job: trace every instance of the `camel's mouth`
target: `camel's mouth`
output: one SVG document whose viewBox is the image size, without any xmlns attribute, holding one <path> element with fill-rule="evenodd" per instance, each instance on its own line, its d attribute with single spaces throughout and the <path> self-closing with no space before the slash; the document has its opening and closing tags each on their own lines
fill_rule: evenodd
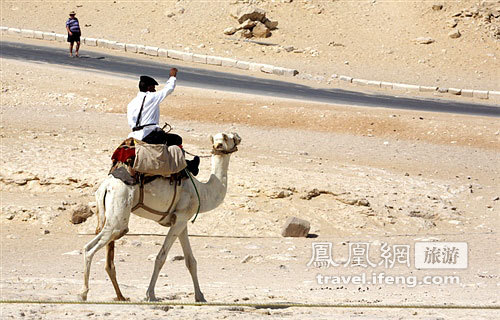
<svg viewBox="0 0 500 320">
<path fill-rule="evenodd" d="M 213 147 L 212 154 L 221 155 L 227 155 L 237 151 L 238 150 L 236 146 L 228 150 L 229 149 L 225 146 L 221 144 L 219 145 L 214 145 Z"/>
</svg>

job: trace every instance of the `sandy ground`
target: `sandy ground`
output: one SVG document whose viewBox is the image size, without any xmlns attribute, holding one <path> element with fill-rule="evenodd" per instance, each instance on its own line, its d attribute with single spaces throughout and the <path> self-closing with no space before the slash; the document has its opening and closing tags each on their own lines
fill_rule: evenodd
<svg viewBox="0 0 500 320">
<path fill-rule="evenodd" d="M 197 154 L 208 154 L 210 145 L 207 136 L 219 132 L 238 132 L 243 140 L 238 152 L 232 156 L 229 171 L 229 187 L 225 202 L 214 211 L 201 215 L 189 228 L 202 289 L 208 301 L 243 302 L 479 304 L 498 305 L 499 153 L 499 120 L 492 118 L 308 103 L 178 87 L 162 106 L 162 120 L 167 121 L 184 137 L 186 149 Z M 118 77 L 3 59 L 1 69 L 1 122 L 2 153 L 0 178 L 1 196 L 1 299 L 74 300 L 81 287 L 83 267 L 81 249 L 93 236 L 95 217 L 81 225 L 72 225 L 69 220 L 73 204 L 92 204 L 94 192 L 108 171 L 112 152 L 128 133 L 124 112 L 126 104 L 136 93 L 136 81 Z M 434 319 L 451 318 L 496 319 L 494 310 L 346 309 L 295 308 L 271 309 L 209 307 L 201 309 L 193 307 L 107 306 L 7 305 L 1 304 L 2 319 L 128 318 L 161 319 L 165 317 L 202 319 L 225 318 L 285 318 Z M 371 257 L 376 261 L 382 243 L 412 245 L 421 240 L 442 241 L 467 241 L 469 245 L 469 267 L 464 270 L 426 271 L 399 265 L 392 269 L 343 267 L 324 269 L 309 266 L 312 242 L 332 242 L 335 261 L 346 261 L 348 243 L 367 241 L 372 245 Z M 129 234 L 117 243 L 116 265 L 122 292 L 133 301 L 143 301 L 156 256 L 167 230 L 153 222 L 132 216 Z M 353 275 L 362 272 L 384 272 L 395 275 L 459 275 L 461 284 L 425 285 L 409 288 L 402 285 L 322 285 L 315 282 L 317 273 Z M 156 286 L 157 296 L 164 301 L 194 302 L 191 280 L 183 262 L 171 258 L 182 254 L 179 244 L 174 245 Z M 111 300 L 115 294 L 104 270 L 104 254 L 101 250 L 95 257 L 91 277 L 89 300 Z M 316 238 L 282 238 L 279 230 L 290 215 L 307 219 Z M 207 180 L 210 170 L 209 160 L 203 159 L 199 180 Z M 308 200 L 302 198 L 314 189 L 330 192 Z M 368 206 L 352 204 L 358 200 L 367 200 Z M 276 197 L 283 191 L 285 198 Z"/>
<path fill-rule="evenodd" d="M 411 2 L 386 0 L 368 1 L 347 1 L 295 0 L 290 2 L 253 0 L 245 1 L 113 1 L 42 1 L 31 0 L 22 2 L 12 1 L 2 1 L 0 23 L 5 26 L 65 33 L 65 24 L 69 11 L 75 10 L 82 26 L 82 34 L 88 37 L 109 39 L 121 42 L 143 44 L 204 54 L 236 58 L 298 69 L 301 73 L 299 77 L 311 78 L 311 74 L 325 82 L 333 74 L 348 75 L 357 78 L 433 86 L 493 90 L 500 90 L 499 57 L 500 17 L 497 12 L 500 8 L 498 1 L 480 1 L 472 0 L 437 2 L 421 0 Z M 269 18 L 278 21 L 279 25 L 270 38 L 253 40 L 262 41 L 272 45 L 266 46 L 240 41 L 233 36 L 223 35 L 223 29 L 239 24 L 229 15 L 234 9 L 249 3 L 265 10 Z M 417 44 L 413 40 L 420 37 L 430 37 L 436 41 L 427 45 Z M 448 33 L 457 28 L 462 36 L 457 39 L 449 38 Z M 457 19 L 457 27 L 449 28 L 449 20 Z M 443 5 L 442 10 L 434 11 L 432 6 L 439 3 Z M 296 49 L 289 53 L 283 48 L 292 46 Z M 486 12 L 495 14 L 486 20 Z"/>
</svg>

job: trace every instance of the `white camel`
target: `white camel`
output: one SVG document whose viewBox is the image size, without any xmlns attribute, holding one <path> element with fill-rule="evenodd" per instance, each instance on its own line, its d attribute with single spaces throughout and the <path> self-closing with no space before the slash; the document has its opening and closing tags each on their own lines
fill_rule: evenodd
<svg viewBox="0 0 500 320">
<path fill-rule="evenodd" d="M 176 191 L 167 179 L 157 179 L 144 186 L 144 205 L 159 211 L 166 211 L 172 202 L 169 218 L 173 217 L 171 226 L 155 261 L 154 269 L 146 295 L 147 300 L 155 302 L 155 285 L 160 271 L 166 259 L 168 253 L 175 240 L 179 238 L 185 258 L 185 262 L 193 280 L 196 302 L 202 302 L 206 301 L 200 289 L 197 274 L 197 263 L 193 255 L 188 238 L 187 223 L 199 209 L 200 214 L 214 209 L 222 203 L 225 197 L 227 189 L 227 173 L 231 153 L 237 150 L 236 146 L 241 142 L 241 138 L 235 133 L 228 134 L 220 133 L 211 138 L 213 150 L 211 159 L 212 165 L 210 178 L 205 184 L 193 178 L 199 196 L 199 200 L 192 182 L 188 179 L 183 181 Z M 138 203 L 140 195 L 140 189 L 138 185 L 130 186 L 110 175 L 104 181 L 97 190 L 96 195 L 98 210 L 98 235 L 84 247 L 84 285 L 80 298 L 86 301 L 89 289 L 89 276 L 92 258 L 97 251 L 105 246 L 107 247 L 106 262 L 106 270 L 112 282 L 117 296 L 116 300 L 122 301 L 127 300 L 122 294 L 118 285 L 114 263 L 114 241 L 120 238 L 128 232 L 128 224 L 132 208 Z M 133 213 L 141 217 L 164 223 L 164 218 L 142 209 L 137 209 Z"/>
</svg>

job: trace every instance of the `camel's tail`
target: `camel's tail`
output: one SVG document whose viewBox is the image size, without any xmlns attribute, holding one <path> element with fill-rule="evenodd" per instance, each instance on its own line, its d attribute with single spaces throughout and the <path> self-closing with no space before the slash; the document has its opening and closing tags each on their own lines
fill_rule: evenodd
<svg viewBox="0 0 500 320">
<path fill-rule="evenodd" d="M 97 223 L 96 232 L 94 233 L 98 234 L 103 228 L 106 221 L 105 210 L 105 202 L 107 191 L 107 183 L 102 183 L 96 192 L 95 197 L 96 195 L 97 211 Z"/>
</svg>

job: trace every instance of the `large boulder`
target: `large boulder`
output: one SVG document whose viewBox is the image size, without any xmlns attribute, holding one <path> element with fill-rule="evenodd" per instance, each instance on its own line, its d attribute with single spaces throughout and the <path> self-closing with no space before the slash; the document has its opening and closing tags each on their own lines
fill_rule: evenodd
<svg viewBox="0 0 500 320">
<path fill-rule="evenodd" d="M 270 36 L 271 34 L 270 30 L 264 24 L 260 22 L 257 22 L 255 26 L 252 30 L 253 35 L 256 37 L 262 38 L 266 38 Z"/>
<path fill-rule="evenodd" d="M 257 8 L 252 6 L 244 6 L 237 9 L 233 16 L 237 19 L 239 23 L 242 23 L 247 20 L 258 21 L 264 21 L 266 14 L 266 12 L 262 9 Z"/>
<path fill-rule="evenodd" d="M 276 29 L 278 25 L 278 21 L 273 21 L 267 18 L 265 18 L 265 20 L 263 22 L 268 29 L 270 30 L 274 30 Z"/>
<path fill-rule="evenodd" d="M 295 217 L 289 217 L 284 225 L 281 233 L 283 237 L 307 237 L 308 234 L 310 229 L 310 224 L 308 221 Z"/>
<path fill-rule="evenodd" d="M 248 29 L 240 29 L 242 30 L 238 30 L 235 34 L 236 37 L 243 38 L 251 38 L 252 36 L 252 32 Z"/>
<path fill-rule="evenodd" d="M 224 30 L 224 34 L 228 35 L 232 35 L 238 30 L 234 27 L 229 27 L 225 29 Z"/>
<path fill-rule="evenodd" d="M 247 19 L 236 28 L 237 30 L 246 29 L 252 29 L 258 23 L 255 21 L 253 21 L 249 19 Z"/>
<path fill-rule="evenodd" d="M 82 204 L 77 204 L 72 208 L 71 213 L 71 220 L 70 218 L 71 223 L 75 224 L 79 224 L 85 222 L 88 218 L 94 214 L 95 213 L 91 210 L 90 206 Z"/>
</svg>

